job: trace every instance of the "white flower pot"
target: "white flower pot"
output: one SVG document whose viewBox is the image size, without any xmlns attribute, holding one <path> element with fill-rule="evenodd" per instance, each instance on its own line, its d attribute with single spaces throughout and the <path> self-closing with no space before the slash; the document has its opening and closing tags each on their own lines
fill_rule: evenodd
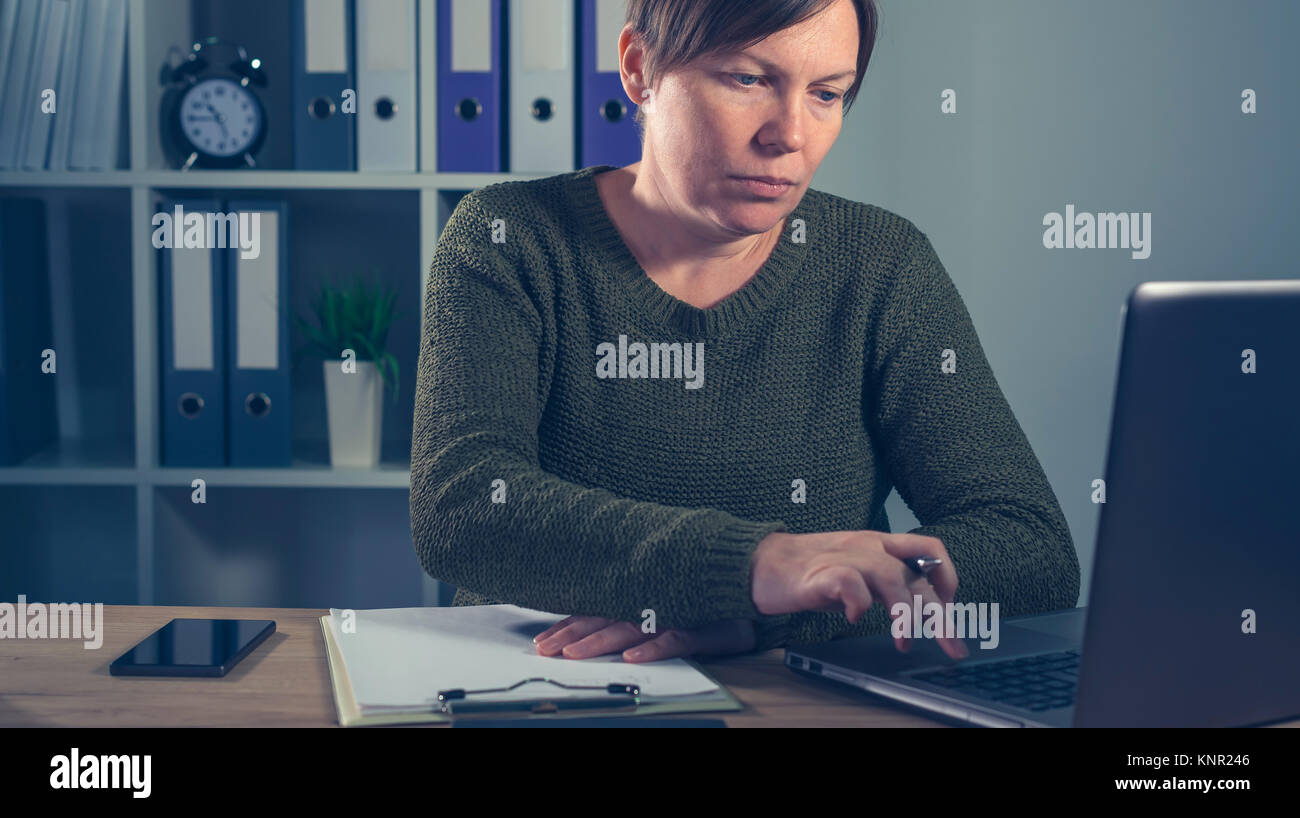
<svg viewBox="0 0 1300 818">
<path fill-rule="evenodd" d="M 351 467 L 374 468 L 379 464 L 382 433 L 383 382 L 376 364 L 372 361 L 355 361 L 355 372 L 344 372 L 342 360 L 324 360 L 323 364 L 331 464 L 336 467 Z"/>
</svg>

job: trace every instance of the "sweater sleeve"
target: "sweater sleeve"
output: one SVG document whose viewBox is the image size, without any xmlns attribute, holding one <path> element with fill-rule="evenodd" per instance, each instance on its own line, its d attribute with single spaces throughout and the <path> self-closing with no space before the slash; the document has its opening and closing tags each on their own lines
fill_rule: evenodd
<svg viewBox="0 0 1300 818">
<path fill-rule="evenodd" d="M 958 575 L 957 602 L 998 603 L 1001 618 L 1075 606 L 1080 588 L 1079 562 L 1073 541 L 1056 496 L 994 376 L 964 302 L 925 234 L 913 227 L 910 246 L 880 309 L 873 347 L 868 349 L 865 403 L 879 453 L 898 492 L 922 524 L 911 532 L 940 538 L 952 559 Z M 883 606 L 878 603 L 854 626 L 840 613 L 810 612 L 796 615 L 790 625 L 790 641 L 815 642 L 843 636 L 886 633 L 890 622 Z"/>
<path fill-rule="evenodd" d="M 781 522 L 750 522 L 718 509 L 677 507 L 636 500 L 567 480 L 540 468 L 538 430 L 550 382 L 542 313 L 535 284 L 490 238 L 490 220 L 477 190 L 462 198 L 438 241 L 426 287 L 416 387 L 411 466 L 410 509 L 413 542 L 421 566 L 434 577 L 499 601 L 556 613 L 597 616 L 639 623 L 646 608 L 654 611 L 658 629 L 696 627 L 720 619 L 753 618 L 764 635 L 782 621 L 759 616 L 750 596 L 750 557 L 759 542 L 771 532 L 786 529 Z"/>
</svg>

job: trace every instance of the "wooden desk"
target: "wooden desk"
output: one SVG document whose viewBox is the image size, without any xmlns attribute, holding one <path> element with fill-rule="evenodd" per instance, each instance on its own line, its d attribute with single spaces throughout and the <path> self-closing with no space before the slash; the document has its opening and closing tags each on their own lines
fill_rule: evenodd
<svg viewBox="0 0 1300 818">
<path fill-rule="evenodd" d="M 86 650 L 81 639 L 0 639 L 0 727 L 25 726 L 101 727 L 114 726 L 246 726 L 321 727 L 337 726 L 319 618 L 329 612 L 315 609 L 139 606 L 105 606 L 103 643 L 98 650 Z M 734 713 L 693 713 L 684 717 L 723 718 L 730 727 L 940 727 L 946 724 L 837 683 L 798 675 L 783 666 L 781 651 L 705 660 L 702 664 L 747 707 Z M 277 631 L 225 677 L 184 679 L 110 676 L 109 663 L 175 617 L 275 619 Z"/>
<path fill-rule="evenodd" d="M 103 643 L 98 650 L 86 650 L 81 639 L 0 639 L 0 727 L 25 726 L 104 727 L 109 726 L 247 726 L 326 727 L 337 726 L 319 618 L 329 611 L 313 609 L 140 606 L 105 606 Z M 827 681 L 800 677 L 782 665 L 782 650 L 711 660 L 702 663 L 747 707 L 743 712 L 683 714 L 688 717 L 724 718 L 729 726 L 943 726 L 941 722 L 909 713 L 866 694 Z M 273 619 L 277 630 L 224 678 L 183 678 L 111 677 L 108 664 L 158 628 L 175 618 Z"/>
</svg>

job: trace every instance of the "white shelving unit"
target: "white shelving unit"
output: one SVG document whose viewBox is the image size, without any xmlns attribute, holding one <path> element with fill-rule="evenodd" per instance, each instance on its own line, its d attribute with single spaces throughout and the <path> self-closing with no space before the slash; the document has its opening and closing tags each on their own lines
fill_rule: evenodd
<svg viewBox="0 0 1300 818">
<path fill-rule="evenodd" d="M 122 241 L 129 258 L 129 340 L 132 351 L 129 396 L 134 439 L 62 440 L 57 450 L 41 453 L 14 467 L 0 468 L 0 509 L 20 508 L 30 513 L 4 526 L 16 539 L 0 548 L 0 571 L 27 571 L 41 583 L 95 600 L 96 577 L 76 575 L 78 559 L 91 572 L 90 553 L 113 565 L 134 557 L 134 602 L 141 604 L 288 604 L 301 599 L 320 605 L 330 589 L 347 591 L 351 574 L 334 576 L 313 561 L 333 559 L 339 572 L 365 575 L 366 562 L 355 553 L 369 530 L 355 532 L 356 523 L 383 521 L 375 537 L 409 535 L 409 516 L 390 517 L 409 502 L 409 462 L 387 460 L 375 470 L 332 468 L 322 459 L 296 458 L 291 468 L 170 468 L 159 465 L 159 386 L 158 277 L 150 224 L 154 199 L 183 190 L 202 190 L 220 198 L 227 191 L 257 190 L 271 196 L 366 196 L 403 196 L 417 203 L 418 257 L 395 273 L 422 310 L 427 267 L 443 224 L 461 193 L 500 181 L 537 178 L 540 174 L 439 173 L 436 169 L 436 2 L 419 0 L 420 171 L 411 173 L 313 172 L 286 170 L 182 171 L 167 169 L 158 140 L 159 68 L 171 44 L 186 45 L 209 32 L 193 30 L 192 11 L 230 5 L 228 0 L 129 0 L 125 136 L 131 168 L 105 172 L 0 172 L 0 194 L 73 197 L 84 195 L 119 196 L 129 208 L 129 237 Z M 127 496 L 134 498 L 134 531 L 99 530 L 116 556 L 94 546 L 98 518 L 131 519 L 121 505 Z M 421 572 L 412 552 L 409 562 L 421 576 L 417 600 L 398 594 L 392 604 L 439 604 L 439 585 Z M 231 502 L 219 514 L 186 509 L 192 479 L 205 480 L 210 504 Z M 405 388 L 413 386 L 418 348 L 397 349 Z M 345 517 L 315 534 L 302 534 L 306 522 L 337 514 Z M 323 578 L 317 595 L 296 582 L 301 571 Z M 287 43 L 279 56 L 279 82 L 289 83 Z M 74 291 L 95 271 L 73 270 L 67 273 Z M 290 203 L 291 231 L 311 229 L 297 219 Z M 43 556 L 16 556 L 22 548 L 48 550 Z M 78 334 L 96 331 L 69 316 Z M 118 572 L 118 602 L 128 580 Z M 356 235 L 349 240 L 379 242 L 385 238 Z M 279 587 L 266 578 L 278 572 L 286 583 Z M 380 585 L 387 581 L 381 572 L 371 578 Z"/>
</svg>

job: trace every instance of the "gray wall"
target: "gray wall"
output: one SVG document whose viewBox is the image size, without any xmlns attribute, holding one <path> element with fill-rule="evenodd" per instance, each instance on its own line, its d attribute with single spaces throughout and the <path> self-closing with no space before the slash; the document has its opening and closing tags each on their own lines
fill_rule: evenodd
<svg viewBox="0 0 1300 818">
<path fill-rule="evenodd" d="M 837 142 L 814 179 L 813 187 L 889 209 L 911 220 L 928 235 L 965 301 L 1001 385 L 1057 493 L 1079 551 L 1084 581 L 1080 604 L 1086 604 L 1100 506 L 1091 503 L 1091 481 L 1103 476 L 1118 351 L 1120 307 L 1132 287 L 1144 280 L 1300 278 L 1294 254 L 1297 218 L 1300 58 L 1290 44 L 1300 30 L 1300 4 L 1290 0 L 1079 0 L 879 0 L 882 30 L 864 85 Z M 1151 254 L 1143 261 L 1120 249 L 1045 249 L 1042 216 L 1072 203 L 1078 212 L 1151 212 Z M 886 505 L 895 532 L 919 524 L 895 492 Z M 1257 93 L 1257 114 L 1241 113 L 1241 92 L 1248 87 Z M 940 113 L 940 92 L 957 91 L 957 114 Z"/>
</svg>

